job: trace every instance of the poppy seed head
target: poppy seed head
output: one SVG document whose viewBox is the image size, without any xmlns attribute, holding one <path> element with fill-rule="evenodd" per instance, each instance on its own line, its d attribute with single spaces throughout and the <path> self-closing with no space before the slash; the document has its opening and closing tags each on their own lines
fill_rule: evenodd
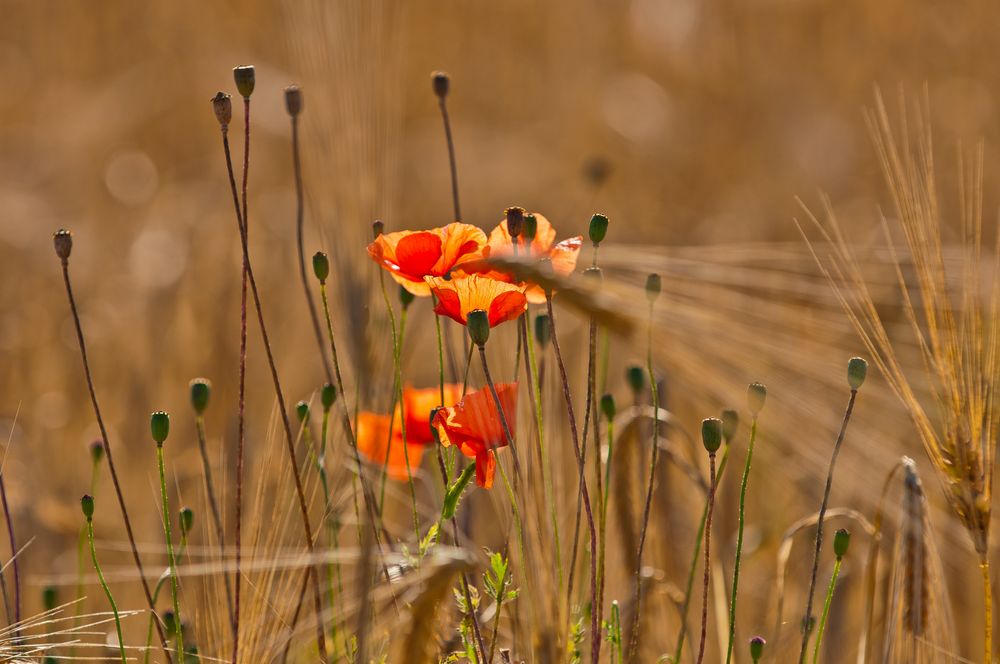
<svg viewBox="0 0 1000 664">
<path fill-rule="evenodd" d="M 86 493 L 81 499 L 81 508 L 85 517 L 88 521 L 92 520 L 94 512 L 94 498 Z"/>
<path fill-rule="evenodd" d="M 68 259 L 71 253 L 73 244 L 72 234 L 69 230 L 61 229 L 54 233 L 53 238 L 55 250 L 58 257 L 65 263 Z"/>
<path fill-rule="evenodd" d="M 738 429 L 739 419 L 738 411 L 731 409 L 722 410 L 721 419 L 723 426 L 723 437 L 726 444 L 729 444 Z"/>
<path fill-rule="evenodd" d="M 526 214 L 524 217 L 524 225 L 521 233 L 527 242 L 532 242 L 535 238 L 537 234 L 537 217 L 533 214 Z"/>
<path fill-rule="evenodd" d="M 197 415 L 202 415 L 207 407 L 210 396 L 211 388 L 211 382 L 204 378 L 195 378 L 189 383 L 191 404 Z"/>
<path fill-rule="evenodd" d="M 325 283 L 330 271 L 329 259 L 325 253 L 320 251 L 315 253 L 313 257 L 313 270 L 316 277 L 319 281 L 321 285 Z"/>
<path fill-rule="evenodd" d="M 295 117 L 301 113 L 303 105 L 303 99 L 301 89 L 296 85 L 291 85 L 285 88 L 285 98 L 286 110 L 290 116 Z"/>
<path fill-rule="evenodd" d="M 189 507 L 183 507 L 179 512 L 179 520 L 182 534 L 186 535 L 189 534 L 193 525 L 194 517 L 194 511 Z"/>
<path fill-rule="evenodd" d="M 660 294 L 662 287 L 662 283 L 660 275 L 652 272 L 647 278 L 645 288 L 648 299 L 650 303 L 654 302 Z"/>
<path fill-rule="evenodd" d="M 605 238 L 608 229 L 609 221 L 608 217 L 602 214 L 594 214 L 590 222 L 589 231 L 589 237 L 594 246 L 598 246 Z"/>
<path fill-rule="evenodd" d="M 328 412 L 332 407 L 336 399 L 337 394 L 336 389 L 332 384 L 328 383 L 321 388 L 321 402 L 324 412 Z"/>
<path fill-rule="evenodd" d="M 506 209 L 506 222 L 508 232 L 512 240 L 517 238 L 521 233 L 523 228 L 525 211 L 524 208 L 513 206 Z"/>
<path fill-rule="evenodd" d="M 711 454 L 715 454 L 721 445 L 722 441 L 723 424 L 722 421 L 716 418 L 705 418 L 702 423 L 702 439 L 705 449 Z"/>
<path fill-rule="evenodd" d="M 220 91 L 211 99 L 216 117 L 219 123 L 222 128 L 227 128 L 232 118 L 232 104 L 230 95 Z"/>
<path fill-rule="evenodd" d="M 255 87 L 255 69 L 253 65 L 243 65 L 233 68 L 233 74 L 237 89 L 244 99 L 249 99 Z"/>
<path fill-rule="evenodd" d="M 432 88 L 434 93 L 438 98 L 443 100 L 448 94 L 450 90 L 450 77 L 448 73 L 441 71 L 436 71 L 432 73 Z"/>
<path fill-rule="evenodd" d="M 384 233 L 384 222 L 380 220 L 376 220 L 372 222 L 373 238 L 376 239 Z"/>
<path fill-rule="evenodd" d="M 848 530 L 841 528 L 836 531 L 834 538 L 834 544 L 833 546 L 835 554 L 838 559 L 842 558 L 847 553 L 850 540 L 850 534 Z"/>
<path fill-rule="evenodd" d="M 867 361 L 859 357 L 855 357 L 850 359 L 848 367 L 848 381 L 852 390 L 857 390 L 864 382 L 866 378 L 868 365 Z"/>
<path fill-rule="evenodd" d="M 490 325 L 488 313 L 482 309 L 475 309 L 468 313 L 466 319 L 466 325 L 471 341 L 481 348 L 482 348 L 488 340 L 490 331 Z"/>
<path fill-rule="evenodd" d="M 765 385 L 759 382 L 754 382 L 749 385 L 747 391 L 747 402 L 749 410 L 753 416 L 757 416 L 763 408 L 765 404 L 767 393 L 767 389 Z"/>
<path fill-rule="evenodd" d="M 169 427 L 170 423 L 168 413 L 161 411 L 156 411 L 151 414 L 150 424 L 152 437 L 155 442 L 160 446 L 166 440 L 169 434 Z"/>
<path fill-rule="evenodd" d="M 600 407 L 603 414 L 608 421 L 609 422 L 613 421 L 616 414 L 616 404 L 613 395 L 607 394 L 602 395 L 600 402 Z"/>
</svg>

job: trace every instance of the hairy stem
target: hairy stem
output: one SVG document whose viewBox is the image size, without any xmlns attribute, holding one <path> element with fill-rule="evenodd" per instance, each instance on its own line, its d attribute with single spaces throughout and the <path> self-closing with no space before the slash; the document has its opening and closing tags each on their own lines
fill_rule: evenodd
<svg viewBox="0 0 1000 664">
<path fill-rule="evenodd" d="M 697 659 L 697 664 L 701 664 L 704 659 L 707 635 L 708 615 L 708 595 L 711 573 L 711 529 L 717 483 L 716 476 L 716 455 L 713 451 L 709 454 L 710 468 L 710 484 L 706 525 L 704 536 L 704 573 L 702 603 L 701 628 L 699 649 Z"/>
</svg>

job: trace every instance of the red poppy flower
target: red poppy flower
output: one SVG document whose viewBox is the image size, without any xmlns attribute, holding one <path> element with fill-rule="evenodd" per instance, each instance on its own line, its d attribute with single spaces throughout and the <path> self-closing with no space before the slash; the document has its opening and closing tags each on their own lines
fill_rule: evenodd
<svg viewBox="0 0 1000 664">
<path fill-rule="evenodd" d="M 443 446 L 455 445 L 466 456 L 476 460 L 476 481 L 479 486 L 486 488 L 492 487 L 496 464 L 494 449 L 508 445 L 500 415 L 488 387 L 468 394 L 457 404 L 439 411 L 432 422 Z M 517 383 L 504 383 L 495 385 L 505 418 L 512 433 L 516 430 Z"/>
<path fill-rule="evenodd" d="M 574 271 L 582 244 L 582 236 L 576 236 L 555 244 L 556 230 L 544 216 L 538 213 L 533 213 L 537 222 L 535 238 L 529 243 L 523 235 L 518 237 L 516 256 L 527 257 L 550 261 L 555 275 L 566 276 Z M 508 231 L 506 220 L 502 220 L 491 232 L 483 253 L 483 258 L 496 257 L 507 257 L 515 255 L 514 244 Z M 545 292 L 536 284 L 527 284 L 525 295 L 529 303 L 545 303 Z M 487 276 L 508 282 L 512 281 L 511 275 L 502 272 L 490 271 Z"/>
<path fill-rule="evenodd" d="M 423 231 L 402 231 L 379 235 L 367 248 L 370 257 L 390 273 L 395 280 L 410 292 L 419 296 L 428 296 L 430 291 L 424 279 L 429 276 L 442 276 L 448 274 L 455 266 L 468 261 L 481 259 L 486 237 L 482 230 L 470 224 L 455 222 L 442 227 Z"/>
<path fill-rule="evenodd" d="M 447 316 L 463 325 L 467 323 L 467 316 L 470 311 L 480 309 L 487 312 L 491 328 L 503 322 L 515 319 L 527 309 L 527 301 L 524 293 L 525 287 L 511 284 L 481 275 L 474 274 L 469 276 L 446 279 L 430 277 L 426 281 L 430 289 L 438 299 L 438 303 L 434 310 L 438 315 Z"/>
<path fill-rule="evenodd" d="M 387 415 L 366 411 L 359 412 L 356 435 L 358 452 L 375 465 L 387 464 L 387 474 L 394 480 L 404 481 L 408 480 L 406 460 L 408 454 L 412 474 L 420 465 L 424 449 L 435 442 L 430 424 L 430 412 L 440 405 L 440 387 L 416 389 L 406 385 L 403 394 L 404 410 L 406 418 L 406 450 L 404 454 L 402 431 L 399 422 L 399 409 L 397 405 L 392 419 Z M 462 385 L 446 384 L 444 406 L 450 406 L 461 399 Z M 390 439 L 390 426 L 393 433 Z"/>
</svg>

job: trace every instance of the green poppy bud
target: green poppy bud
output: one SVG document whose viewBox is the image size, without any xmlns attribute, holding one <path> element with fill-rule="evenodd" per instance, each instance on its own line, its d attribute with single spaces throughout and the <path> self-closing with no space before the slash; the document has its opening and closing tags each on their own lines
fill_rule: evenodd
<svg viewBox="0 0 1000 664">
<path fill-rule="evenodd" d="M 848 530 L 842 528 L 836 531 L 833 545 L 835 554 L 838 559 L 842 558 L 847 553 L 850 541 L 850 534 Z"/>
<path fill-rule="evenodd" d="M 383 234 L 384 230 L 384 222 L 380 220 L 375 220 L 372 224 L 373 238 L 377 238 Z"/>
<path fill-rule="evenodd" d="M 104 448 L 101 440 L 95 440 L 90 443 L 89 448 L 90 456 L 94 464 L 100 463 L 104 455 Z"/>
<path fill-rule="evenodd" d="M 319 251 L 314 254 L 313 259 L 313 267 L 314 273 L 321 285 L 325 284 L 327 277 L 328 279 L 330 269 L 329 260 L 326 253 Z"/>
<path fill-rule="evenodd" d="M 81 499 L 81 506 L 83 514 L 88 521 L 92 520 L 94 512 L 94 500 L 92 496 L 85 494 Z"/>
<path fill-rule="evenodd" d="M 167 438 L 169 433 L 169 416 L 166 412 L 160 411 L 152 412 L 150 422 L 152 438 L 159 445 L 163 443 Z"/>
<path fill-rule="evenodd" d="M 302 400 L 297 403 L 295 408 L 297 416 L 300 422 L 305 422 L 309 416 L 310 408 L 309 404 L 306 400 Z"/>
<path fill-rule="evenodd" d="M 401 285 L 399 287 L 399 297 L 403 310 L 407 309 L 414 300 L 416 296 Z"/>
<path fill-rule="evenodd" d="M 189 507 L 183 507 L 179 512 L 179 520 L 182 533 L 185 535 L 189 534 L 193 525 L 194 517 L 194 511 Z"/>
<path fill-rule="evenodd" d="M 609 394 L 602 395 L 600 402 L 600 407 L 603 414 L 608 421 L 613 421 L 616 414 L 616 404 L 613 395 Z"/>
<path fill-rule="evenodd" d="M 641 394 L 647 386 L 647 379 L 646 372 L 640 365 L 632 365 L 626 368 L 626 380 L 631 390 L 637 395 Z"/>
<path fill-rule="evenodd" d="M 730 442 L 738 429 L 739 419 L 738 411 L 731 409 L 722 410 L 721 419 L 723 426 L 723 437 L 726 444 Z"/>
<path fill-rule="evenodd" d="M 220 91 L 211 100 L 215 115 L 219 123 L 222 128 L 227 128 L 232 118 L 232 105 L 230 95 Z"/>
<path fill-rule="evenodd" d="M 207 407 L 211 390 L 211 385 L 210 381 L 204 378 L 195 378 L 189 383 L 191 404 L 197 415 L 202 415 L 205 411 Z"/>
<path fill-rule="evenodd" d="M 764 406 L 767 394 L 767 389 L 765 385 L 758 382 L 754 382 L 749 385 L 747 391 L 747 405 L 752 415 L 757 416 Z"/>
<path fill-rule="evenodd" d="M 704 447 L 710 454 L 714 454 L 719 448 L 722 442 L 722 437 L 723 425 L 722 421 L 716 418 L 705 418 L 702 423 L 702 438 Z"/>
<path fill-rule="evenodd" d="M 651 304 L 653 302 L 658 298 L 662 288 L 662 284 L 660 275 L 654 273 L 649 275 L 648 275 L 645 287 L 647 298 Z"/>
<path fill-rule="evenodd" d="M 522 235 L 528 243 L 534 240 L 537 234 L 537 217 L 533 214 L 526 214 L 524 217 L 524 223 L 522 233 Z"/>
<path fill-rule="evenodd" d="M 766 642 L 765 639 L 759 636 L 755 636 L 750 641 L 749 647 L 752 660 L 756 664 L 761 659 Z"/>
<path fill-rule="evenodd" d="M 293 117 L 297 116 L 301 113 L 303 102 L 302 94 L 300 88 L 296 85 L 291 85 L 285 88 L 285 99 L 286 109 L 289 115 Z"/>
<path fill-rule="evenodd" d="M 589 237 L 592 243 L 597 247 L 605 238 L 607 233 L 609 222 L 608 217 L 602 214 L 594 214 L 590 222 L 589 233 Z"/>
<path fill-rule="evenodd" d="M 476 345 L 481 347 L 485 345 L 489 337 L 490 329 L 489 317 L 486 311 L 481 309 L 476 309 L 468 313 L 466 325 L 470 338 Z"/>
<path fill-rule="evenodd" d="M 332 407 L 336 399 L 337 394 L 336 389 L 332 384 L 328 383 L 321 388 L 321 402 L 324 412 L 328 412 Z"/>
<path fill-rule="evenodd" d="M 543 350 L 549 345 L 551 337 L 551 326 L 548 314 L 538 314 L 535 319 L 535 338 L 541 350 Z"/>
<path fill-rule="evenodd" d="M 525 212 L 524 208 L 514 206 L 506 208 L 506 222 L 508 232 L 512 239 L 516 239 L 520 235 L 523 228 L 524 216 Z"/>
<path fill-rule="evenodd" d="M 72 234 L 69 230 L 61 229 L 53 234 L 53 240 L 56 254 L 63 262 L 67 261 L 71 253 L 73 244 Z"/>
<path fill-rule="evenodd" d="M 868 365 L 867 361 L 859 357 L 855 357 L 850 359 L 848 367 L 848 381 L 852 390 L 857 390 L 864 382 L 866 378 Z"/>
<path fill-rule="evenodd" d="M 448 95 L 450 88 L 450 77 L 446 72 L 440 71 L 436 71 L 432 73 L 432 88 L 434 93 L 438 98 L 443 100 Z"/>
<path fill-rule="evenodd" d="M 58 590 L 55 586 L 47 585 L 42 589 L 42 599 L 43 609 L 46 611 L 50 611 L 58 605 Z"/>
<path fill-rule="evenodd" d="M 244 65 L 233 68 L 233 74 L 237 89 L 244 99 L 249 99 L 255 87 L 255 69 L 253 65 Z"/>
</svg>

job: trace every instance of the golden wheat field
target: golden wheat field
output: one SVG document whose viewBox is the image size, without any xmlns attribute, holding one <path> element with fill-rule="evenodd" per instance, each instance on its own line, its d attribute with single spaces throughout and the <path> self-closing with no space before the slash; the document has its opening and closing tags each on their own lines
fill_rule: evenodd
<svg viewBox="0 0 1000 664">
<path fill-rule="evenodd" d="M 1000 552 L 992 532 L 992 484 L 1000 432 L 1000 168 L 999 7 L 994 3 L 921 0 L 570 0 L 486 2 L 362 0 L 0 1 L 0 512 L 0 660 L 9 662 L 526 663 L 995 662 L 993 606 Z"/>
</svg>

